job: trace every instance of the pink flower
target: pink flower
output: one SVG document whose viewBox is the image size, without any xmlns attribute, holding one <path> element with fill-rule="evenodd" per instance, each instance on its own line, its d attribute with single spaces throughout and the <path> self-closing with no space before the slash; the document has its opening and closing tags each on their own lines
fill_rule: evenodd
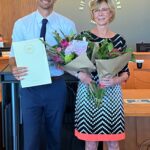
<svg viewBox="0 0 150 150">
<path fill-rule="evenodd" d="M 66 40 L 62 40 L 60 44 L 62 47 L 67 47 L 69 44 L 70 43 Z"/>
<path fill-rule="evenodd" d="M 61 52 L 62 48 L 61 50 L 61 47 L 60 47 L 56 48 L 57 53 L 58 52 Z"/>
<path fill-rule="evenodd" d="M 62 60 L 59 56 L 54 56 L 53 58 L 54 62 L 56 62 L 60 63 Z"/>
<path fill-rule="evenodd" d="M 99 83 L 99 87 L 101 88 L 105 88 L 105 85 L 101 83 Z"/>
</svg>

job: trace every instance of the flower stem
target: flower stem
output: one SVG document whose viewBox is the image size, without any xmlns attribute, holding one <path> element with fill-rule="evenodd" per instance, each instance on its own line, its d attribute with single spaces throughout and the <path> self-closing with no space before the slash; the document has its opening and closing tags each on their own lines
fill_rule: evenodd
<svg viewBox="0 0 150 150">
<path fill-rule="evenodd" d="M 99 87 L 95 82 L 91 82 L 89 85 L 89 91 L 91 95 L 91 96 L 94 100 L 95 106 L 98 107 L 102 104 L 102 99 L 104 95 L 105 89 L 101 88 L 100 89 L 100 85 Z"/>
</svg>

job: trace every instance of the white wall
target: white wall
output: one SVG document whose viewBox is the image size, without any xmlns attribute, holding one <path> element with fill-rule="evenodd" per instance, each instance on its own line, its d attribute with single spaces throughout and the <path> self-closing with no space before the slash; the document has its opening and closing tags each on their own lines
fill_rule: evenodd
<svg viewBox="0 0 150 150">
<path fill-rule="evenodd" d="M 123 35 L 125 38 L 127 42 L 129 47 L 136 48 L 136 43 L 141 42 L 146 42 L 150 43 L 150 0 L 120 0 L 122 5 L 122 9 L 117 9 L 117 13 L 116 18 L 112 24 L 111 25 L 112 30 Z M 90 23 L 90 17 L 88 9 L 88 1 L 90 0 L 86 0 L 87 3 L 85 7 L 82 11 L 78 9 L 80 2 L 80 0 L 57 0 L 55 7 L 55 10 L 60 13 L 72 19 L 76 24 L 78 31 L 79 32 L 83 30 L 87 30 L 91 28 L 92 28 L 93 24 Z"/>
</svg>

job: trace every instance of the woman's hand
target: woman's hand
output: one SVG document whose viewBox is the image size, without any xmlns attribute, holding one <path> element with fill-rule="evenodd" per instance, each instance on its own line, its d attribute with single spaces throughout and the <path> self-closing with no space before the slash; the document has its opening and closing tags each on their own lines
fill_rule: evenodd
<svg viewBox="0 0 150 150">
<path fill-rule="evenodd" d="M 15 66 L 13 67 L 12 68 L 12 73 L 14 77 L 18 80 L 23 80 L 24 78 L 23 77 L 27 75 L 28 69 L 27 71 L 27 67 L 19 67 Z"/>
<path fill-rule="evenodd" d="M 106 88 L 106 87 L 110 87 L 115 85 L 118 84 L 118 79 L 117 78 L 119 77 L 115 77 L 109 78 L 111 77 L 104 77 L 106 78 L 102 78 L 99 83 L 101 87 Z"/>
<path fill-rule="evenodd" d="M 78 75 L 78 79 L 82 82 L 86 84 L 90 84 L 92 81 L 91 76 L 88 74 L 83 72 L 79 72 Z"/>
<path fill-rule="evenodd" d="M 129 77 L 127 73 L 128 72 L 126 72 L 122 73 L 120 76 L 110 77 L 106 77 L 101 79 L 99 83 L 101 87 L 106 88 L 106 87 L 110 87 L 115 85 L 120 84 L 123 82 L 125 82 L 128 78 Z"/>
</svg>

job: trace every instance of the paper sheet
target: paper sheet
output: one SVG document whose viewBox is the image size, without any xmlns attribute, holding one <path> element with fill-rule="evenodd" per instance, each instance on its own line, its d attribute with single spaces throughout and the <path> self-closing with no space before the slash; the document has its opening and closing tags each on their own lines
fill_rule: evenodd
<svg viewBox="0 0 150 150">
<path fill-rule="evenodd" d="M 14 51 L 15 56 L 17 65 L 19 67 L 28 67 L 28 75 L 23 78 L 25 79 L 21 80 L 21 84 L 22 88 L 36 86 L 40 85 L 49 84 L 51 83 L 51 77 L 48 62 L 46 53 L 44 44 L 42 43 L 40 39 L 34 39 L 32 40 L 23 41 L 17 42 L 13 42 L 12 44 Z"/>
</svg>

